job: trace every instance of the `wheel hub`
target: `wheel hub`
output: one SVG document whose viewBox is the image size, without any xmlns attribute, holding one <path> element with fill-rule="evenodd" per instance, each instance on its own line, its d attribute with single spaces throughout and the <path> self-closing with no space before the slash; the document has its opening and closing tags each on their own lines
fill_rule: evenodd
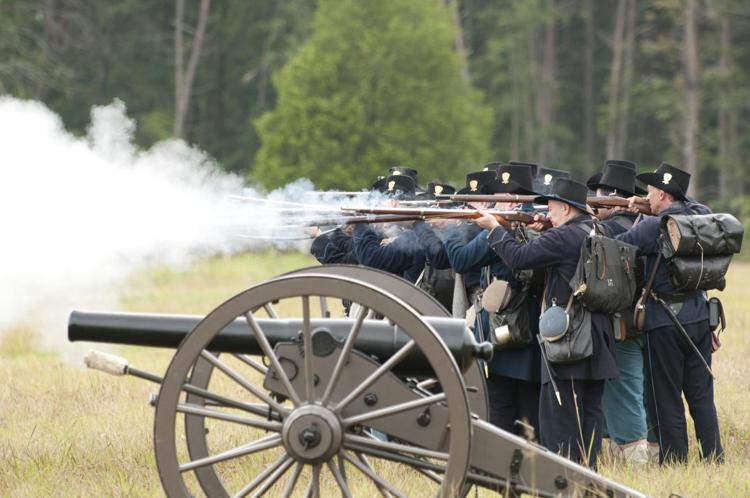
<svg viewBox="0 0 750 498">
<path fill-rule="evenodd" d="M 343 432 L 340 420 L 331 410 L 317 405 L 305 405 L 296 409 L 285 419 L 282 431 L 282 441 L 289 455 L 299 462 L 314 464 L 330 460 L 340 449 L 343 437 Z"/>
</svg>

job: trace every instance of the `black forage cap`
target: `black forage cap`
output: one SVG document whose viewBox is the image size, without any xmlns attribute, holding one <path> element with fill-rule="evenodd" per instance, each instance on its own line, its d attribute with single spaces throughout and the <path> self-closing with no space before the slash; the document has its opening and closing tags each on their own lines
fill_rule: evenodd
<svg viewBox="0 0 750 498">
<path fill-rule="evenodd" d="M 652 173 L 644 173 L 637 175 L 637 179 L 648 185 L 655 187 L 668 193 L 680 200 L 686 200 L 691 175 L 687 172 L 663 161 L 660 166 Z"/>
</svg>

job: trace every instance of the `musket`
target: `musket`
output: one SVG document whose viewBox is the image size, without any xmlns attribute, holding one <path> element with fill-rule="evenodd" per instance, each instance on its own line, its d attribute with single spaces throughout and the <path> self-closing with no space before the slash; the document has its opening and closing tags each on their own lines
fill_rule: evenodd
<svg viewBox="0 0 750 498">
<path fill-rule="evenodd" d="M 458 194 L 439 194 L 434 197 L 440 200 L 448 200 L 456 202 L 501 202 L 524 203 L 532 203 L 539 195 L 533 195 L 511 194 L 505 193 L 499 193 L 495 194 L 490 194 L 470 195 L 466 194 L 462 195 Z"/>
<path fill-rule="evenodd" d="M 363 215 L 345 215 L 328 218 L 324 218 L 312 219 L 300 221 L 298 226 L 302 227 L 307 226 L 344 225 L 379 223 L 390 223 L 406 221 L 415 221 L 424 218 L 414 215 L 383 215 L 365 214 Z"/>
<path fill-rule="evenodd" d="M 395 207 L 391 208 L 381 207 L 376 208 L 362 207 L 341 207 L 342 211 L 360 214 L 403 216 L 410 216 L 413 220 L 430 218 L 463 219 L 472 219 L 481 217 L 483 215 L 479 211 L 463 209 L 419 208 L 407 208 Z M 545 222 L 547 218 L 540 220 L 535 220 L 535 213 L 510 210 L 506 211 L 496 210 L 486 210 L 487 213 L 499 218 L 502 218 L 508 221 L 515 221 L 523 223 L 534 223 L 538 221 Z"/>
<path fill-rule="evenodd" d="M 524 203 L 531 203 L 539 196 L 535 195 L 527 195 L 499 193 L 495 194 L 471 195 L 437 195 L 436 199 L 447 199 L 457 202 L 501 202 Z M 587 204 L 593 208 L 616 207 L 629 207 L 629 199 L 616 196 L 593 196 L 587 198 Z M 635 207 L 643 214 L 651 215 L 650 206 L 647 199 L 640 197 L 635 197 Z"/>
<path fill-rule="evenodd" d="M 629 207 L 630 203 L 629 199 L 616 196 L 596 196 L 587 198 L 587 204 L 593 208 L 625 207 Z M 648 215 L 652 215 L 649 202 L 646 198 L 636 196 L 634 202 L 635 208 L 641 213 Z"/>
<path fill-rule="evenodd" d="M 398 205 L 411 206 L 427 206 L 448 205 L 453 204 L 453 201 L 442 199 L 444 200 L 433 199 L 431 200 L 402 200 L 398 201 Z"/>
</svg>

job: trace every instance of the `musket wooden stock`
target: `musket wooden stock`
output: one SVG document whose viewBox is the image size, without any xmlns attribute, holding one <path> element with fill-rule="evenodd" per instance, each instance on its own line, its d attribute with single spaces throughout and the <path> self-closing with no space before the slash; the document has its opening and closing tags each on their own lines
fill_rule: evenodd
<svg viewBox="0 0 750 498">
<path fill-rule="evenodd" d="M 367 215 L 345 215 L 328 218 L 313 219 L 300 223 L 300 226 L 313 226 L 336 225 L 350 225 L 357 224 L 380 223 L 390 223 L 406 221 L 414 221 L 422 218 L 414 215 L 379 215 L 369 214 Z"/>
<path fill-rule="evenodd" d="M 587 197 L 587 204 L 593 208 L 620 207 L 629 207 L 629 199 L 615 196 L 596 196 L 596 197 Z M 635 206 L 638 211 L 644 214 L 651 215 L 650 204 L 646 198 L 639 197 L 635 197 Z"/>
<path fill-rule="evenodd" d="M 511 194 L 499 193 L 500 194 L 464 195 L 437 195 L 436 199 L 448 200 L 456 202 L 501 202 L 524 203 L 531 203 L 539 196 L 535 195 L 529 195 Z"/>
<path fill-rule="evenodd" d="M 410 216 L 414 220 L 431 218 L 462 219 L 469 219 L 478 218 L 482 216 L 481 212 L 474 210 L 463 210 L 432 208 L 406 208 L 398 207 L 388 208 L 384 207 L 376 208 L 369 208 L 365 207 L 355 208 L 342 208 L 342 211 L 360 214 L 367 214 L 383 216 Z M 534 223 L 535 213 L 516 211 L 487 210 L 486 212 L 498 218 L 504 219 L 508 221 L 516 221 L 524 223 Z"/>
<path fill-rule="evenodd" d="M 525 203 L 531 203 L 539 196 L 533 195 L 522 195 L 498 193 L 500 194 L 472 195 L 455 195 L 435 196 L 440 199 L 447 199 L 457 202 L 502 202 Z M 613 207 L 629 207 L 629 199 L 615 196 L 595 196 L 587 198 L 587 204 L 594 208 Z M 647 199 L 640 197 L 636 197 L 635 206 L 639 212 L 651 215 L 650 206 Z"/>
</svg>

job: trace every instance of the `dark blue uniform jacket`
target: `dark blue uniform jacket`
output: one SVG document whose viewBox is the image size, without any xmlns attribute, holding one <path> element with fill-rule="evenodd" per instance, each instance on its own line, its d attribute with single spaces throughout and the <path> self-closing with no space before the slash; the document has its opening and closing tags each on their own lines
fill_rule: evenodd
<svg viewBox="0 0 750 498">
<path fill-rule="evenodd" d="M 510 282 L 511 286 L 518 288 L 521 284 L 513 276 L 511 271 L 490 248 L 487 238 L 487 231 L 481 230 L 468 243 L 457 229 L 446 230 L 444 244 L 449 258 L 455 271 L 466 274 L 480 274 L 479 284 L 483 290 L 486 286 L 490 276 Z M 535 342 L 530 345 L 522 348 L 496 350 L 489 367 L 491 373 L 511 378 L 534 382 L 540 382 L 540 352 L 538 344 Z M 475 325 L 475 333 L 480 330 L 484 332 L 484 337 L 479 340 L 489 340 L 488 332 L 489 328 L 489 315 L 483 309 L 477 318 L 482 322 Z M 538 299 L 530 305 L 531 327 L 534 334 L 538 333 L 538 319 L 539 303 Z"/>
<path fill-rule="evenodd" d="M 352 237 L 348 235 L 338 228 L 332 232 L 320 235 L 314 239 L 310 249 L 311 254 L 322 264 L 358 264 L 354 254 Z"/>
<path fill-rule="evenodd" d="M 625 232 L 631 228 L 638 217 L 638 214 L 627 211 L 617 211 L 604 220 L 600 221 L 600 224 L 606 228 L 605 234 L 611 237 L 615 237 L 615 236 Z"/>
<path fill-rule="evenodd" d="M 547 269 L 546 300 L 547 306 L 551 305 L 554 298 L 560 307 L 566 305 L 572 292 L 569 282 L 574 274 L 578 263 L 582 243 L 587 234 L 577 225 L 581 223 L 591 224 L 593 220 L 587 215 L 581 215 L 562 226 L 550 229 L 525 244 L 519 244 L 511 234 L 501 227 L 494 229 L 489 236 L 490 247 L 497 253 L 508 266 L 514 269 Z M 593 353 L 590 358 L 575 363 L 550 365 L 556 378 L 598 380 L 616 378 L 618 374 L 614 350 L 614 339 L 610 317 L 603 313 L 591 312 Z M 542 368 L 542 382 L 548 382 L 547 370 Z"/>
<path fill-rule="evenodd" d="M 432 226 L 422 221 L 418 221 L 413 224 L 413 229 L 423 252 L 427 263 L 437 269 L 449 269 L 451 266 L 443 243 L 435 231 Z"/>
<path fill-rule="evenodd" d="M 470 298 L 474 291 L 480 287 L 481 274 L 481 267 L 487 264 L 484 260 L 478 261 L 471 247 L 477 243 L 481 249 L 481 241 L 475 241 L 476 237 L 484 231 L 474 223 L 465 222 L 455 226 L 448 227 L 443 233 L 442 241 L 450 266 L 458 273 L 462 275 L 467 294 Z M 470 246 L 465 249 L 462 249 L 466 246 Z"/>
<path fill-rule="evenodd" d="M 638 247 L 641 254 L 646 255 L 645 280 L 647 281 L 653 268 L 660 250 L 660 225 L 662 216 L 670 214 L 710 214 L 710 209 L 703 205 L 692 202 L 674 202 L 656 216 L 646 217 L 630 230 L 617 236 L 617 239 L 629 243 Z M 685 300 L 677 314 L 679 321 L 683 324 L 693 324 L 708 319 L 708 305 L 703 291 L 694 293 Z M 674 326 L 662 306 L 652 299 L 648 299 L 646 305 L 646 321 L 645 330 L 651 330 L 666 326 Z M 656 272 L 653 287 L 654 292 L 658 295 L 662 294 L 667 302 L 671 301 L 667 297 L 673 295 L 678 291 L 670 284 L 667 268 L 669 262 L 662 259 Z"/>
<path fill-rule="evenodd" d="M 424 268 L 425 258 L 414 231 L 410 230 L 405 231 L 389 244 L 381 246 L 381 242 L 385 237 L 375 232 L 371 226 L 366 224 L 355 225 L 353 233 L 354 254 L 360 265 L 387 271 L 415 283 Z"/>
</svg>

